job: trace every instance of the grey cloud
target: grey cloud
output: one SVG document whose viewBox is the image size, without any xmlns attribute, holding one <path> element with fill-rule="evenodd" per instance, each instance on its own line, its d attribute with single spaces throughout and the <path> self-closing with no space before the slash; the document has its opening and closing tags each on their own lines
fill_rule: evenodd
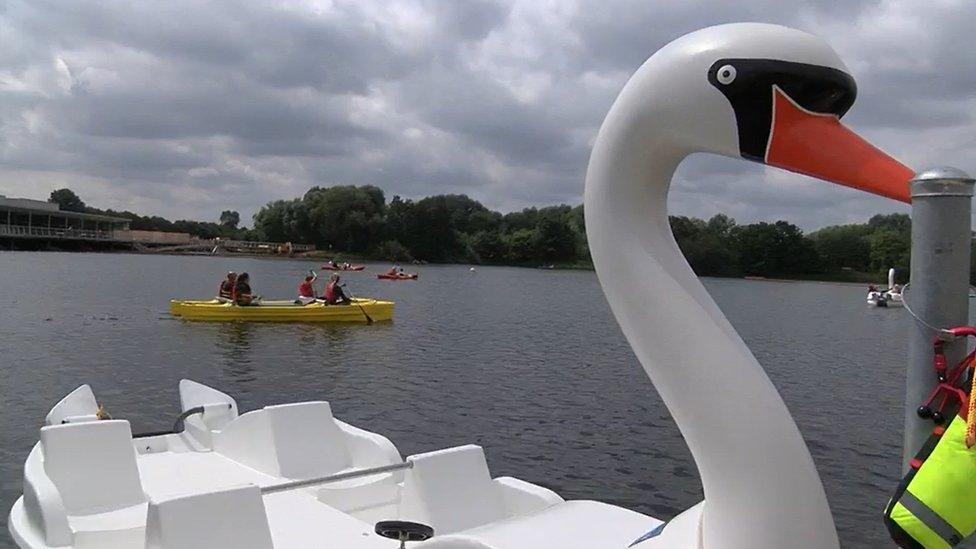
<svg viewBox="0 0 976 549">
<path fill-rule="evenodd" d="M 559 151 L 569 146 L 566 126 L 537 107 L 521 105 L 505 90 L 494 84 L 483 80 L 476 75 L 471 75 L 471 80 L 458 81 L 442 74 L 434 81 L 424 80 L 416 83 L 416 103 L 424 119 L 430 124 L 440 129 L 454 133 L 464 138 L 472 145 L 484 147 L 508 160 L 531 165 L 541 162 L 550 163 L 554 160 L 559 160 Z M 436 91 L 432 94 L 429 88 L 430 84 Z"/>
<path fill-rule="evenodd" d="M 464 40 L 477 40 L 485 38 L 493 29 L 504 22 L 510 12 L 510 6 L 498 1 L 471 0 L 463 2 L 425 2 L 429 9 L 438 13 L 438 18 L 440 25 Z"/>
<path fill-rule="evenodd" d="M 573 19 L 572 28 L 578 33 L 585 56 L 579 70 L 596 67 L 631 71 L 644 62 L 649 55 L 675 38 L 703 27 L 718 24 L 745 21 L 784 23 L 796 9 L 787 3 L 774 0 L 758 0 L 747 3 L 722 0 L 700 0 L 693 2 L 677 3 L 662 1 L 624 0 L 610 3 L 593 1 L 585 2 L 578 17 Z"/>
<path fill-rule="evenodd" d="M 836 45 L 859 81 L 860 97 L 848 120 L 887 150 L 925 164 L 954 160 L 973 171 L 976 59 L 967 46 L 976 5 L 934 6 L 906 3 L 811 1 L 799 9 L 779 1 L 763 0 L 744 6 L 720 0 L 666 1 L 625 0 L 542 3 L 532 0 L 414 1 L 344 0 L 287 4 L 231 1 L 145 3 L 9 1 L 0 12 L 0 191 L 9 193 L 27 173 L 35 183 L 26 191 L 40 197 L 67 181 L 91 203 L 137 204 L 148 213 L 212 219 L 230 203 L 247 218 L 268 200 L 298 196 L 314 184 L 376 184 L 392 194 L 414 197 L 443 192 L 466 193 L 493 207 L 504 209 L 580 200 L 590 141 L 627 76 L 659 47 L 682 34 L 707 25 L 740 20 L 757 20 L 797 26 L 820 34 Z M 736 160 L 697 156 L 682 165 L 671 195 L 672 211 L 706 217 L 725 210 L 743 222 L 785 217 L 807 228 L 864 219 L 875 212 L 900 210 L 897 204 Z M 939 145 L 940 132 L 952 142 Z"/>
</svg>

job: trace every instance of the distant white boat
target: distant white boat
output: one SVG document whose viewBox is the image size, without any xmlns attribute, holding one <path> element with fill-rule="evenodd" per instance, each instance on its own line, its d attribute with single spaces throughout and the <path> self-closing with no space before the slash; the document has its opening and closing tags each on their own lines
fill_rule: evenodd
<svg viewBox="0 0 976 549">
<path fill-rule="evenodd" d="M 888 275 L 888 289 L 883 291 L 878 289 L 869 289 L 866 300 L 868 305 L 878 307 L 903 307 L 904 305 L 902 290 L 901 286 L 895 283 L 895 278 L 896 270 L 890 267 Z"/>
</svg>

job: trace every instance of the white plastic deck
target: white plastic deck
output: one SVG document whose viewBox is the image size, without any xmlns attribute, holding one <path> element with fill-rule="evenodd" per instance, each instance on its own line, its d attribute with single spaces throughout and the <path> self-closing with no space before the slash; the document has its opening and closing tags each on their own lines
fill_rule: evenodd
<svg viewBox="0 0 976 549">
<path fill-rule="evenodd" d="M 408 469 L 375 473 L 336 482 L 262 494 L 261 488 L 404 462 L 393 444 L 387 439 L 336 420 L 327 402 L 312 402 L 268 407 L 239 415 L 233 398 L 209 388 L 186 380 L 180 385 L 183 411 L 200 406 L 205 410 L 187 417 L 184 432 L 133 439 L 126 420 L 98 421 L 94 394 L 84 385 L 53 408 L 25 465 L 25 495 L 11 509 L 9 527 L 18 547 L 33 549 L 68 547 L 75 549 L 266 549 L 297 548 L 374 549 L 399 547 L 399 542 L 375 535 L 374 524 L 382 520 L 407 520 L 428 524 L 436 530 L 433 539 L 409 544 L 419 549 L 567 549 L 626 546 L 661 522 L 629 510 L 595 502 L 567 502 L 546 488 L 509 477 L 491 478 L 481 447 L 470 445 L 410 456 Z"/>
</svg>

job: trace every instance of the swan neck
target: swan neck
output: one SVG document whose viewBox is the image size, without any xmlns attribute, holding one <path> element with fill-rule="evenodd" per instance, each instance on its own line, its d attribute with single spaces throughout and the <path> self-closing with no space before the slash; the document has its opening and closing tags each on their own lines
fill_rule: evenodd
<svg viewBox="0 0 976 549">
<path fill-rule="evenodd" d="M 667 142 L 666 128 L 652 126 L 640 116 L 628 116 L 619 98 L 595 142 L 586 182 L 585 209 L 587 232 L 595 268 L 612 310 L 636 356 L 668 408 L 689 447 L 701 475 L 705 501 L 701 527 L 703 546 L 710 548 L 758 549 L 796 546 L 797 540 L 805 540 L 808 547 L 838 547 L 836 533 L 823 489 L 811 457 L 783 401 L 761 367 L 689 267 L 672 236 L 665 204 L 672 176 L 688 151 Z"/>
</svg>

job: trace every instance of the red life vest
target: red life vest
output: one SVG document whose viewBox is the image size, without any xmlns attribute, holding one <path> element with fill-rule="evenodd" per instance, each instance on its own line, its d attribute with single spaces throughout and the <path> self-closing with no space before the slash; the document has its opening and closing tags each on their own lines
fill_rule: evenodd
<svg viewBox="0 0 976 549">
<path fill-rule="evenodd" d="M 314 290 L 313 286 L 312 281 L 303 281 L 298 288 L 298 293 L 300 297 L 314 298 L 315 296 Z"/>
<path fill-rule="evenodd" d="M 226 279 L 220 283 L 218 291 L 218 296 L 225 299 L 234 299 L 234 291 L 236 284 L 232 281 Z"/>
<path fill-rule="evenodd" d="M 325 288 L 324 295 L 325 300 L 332 304 L 334 297 L 334 290 L 335 282 L 329 282 Z"/>
</svg>

